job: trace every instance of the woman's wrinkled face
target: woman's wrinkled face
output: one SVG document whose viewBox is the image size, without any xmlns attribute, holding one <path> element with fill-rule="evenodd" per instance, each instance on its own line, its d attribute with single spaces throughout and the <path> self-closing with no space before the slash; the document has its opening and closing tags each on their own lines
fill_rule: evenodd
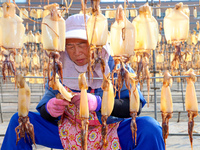
<svg viewBox="0 0 200 150">
<path fill-rule="evenodd" d="M 88 63 L 89 59 L 89 54 L 88 50 L 89 46 L 87 41 L 82 39 L 66 39 L 66 50 L 70 58 L 76 65 L 81 66 L 82 66 Z"/>
</svg>

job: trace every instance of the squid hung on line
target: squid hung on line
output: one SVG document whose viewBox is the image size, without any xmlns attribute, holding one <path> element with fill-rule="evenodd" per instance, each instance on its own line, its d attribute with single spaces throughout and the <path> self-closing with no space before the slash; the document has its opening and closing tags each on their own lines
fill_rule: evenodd
<svg viewBox="0 0 200 150">
<path fill-rule="evenodd" d="M 140 100 L 138 90 L 136 86 L 137 81 L 133 78 L 137 78 L 135 77 L 137 76 L 132 73 L 129 73 L 127 69 L 125 68 L 125 64 L 119 59 L 117 59 L 117 63 L 115 58 L 115 60 L 116 64 L 115 65 L 114 71 L 112 73 L 112 79 L 114 79 L 114 73 L 117 73 L 117 79 L 115 80 L 113 80 L 113 84 L 115 84 L 114 89 L 115 87 L 115 92 L 118 91 L 119 97 L 120 99 L 120 91 L 123 85 L 123 82 L 125 82 L 126 88 L 127 88 L 129 92 L 130 108 L 130 114 L 132 118 L 131 124 L 131 128 L 133 139 L 136 146 L 137 142 L 136 144 L 137 133 L 136 135 L 137 129 L 136 120 L 137 114 L 139 110 Z M 120 67 L 118 65 L 119 63 Z M 120 68 L 117 68 L 118 67 Z"/>
<path fill-rule="evenodd" d="M 112 71 L 112 83 L 114 87 L 115 91 L 115 96 L 117 91 L 118 92 L 118 96 L 120 100 L 120 92 L 123 86 L 124 81 L 125 81 L 128 79 L 126 78 L 128 73 L 129 73 L 125 66 L 125 64 L 124 64 L 122 59 L 120 58 L 122 57 L 116 57 L 115 60 L 115 67 Z M 130 89 L 130 87 L 127 87 L 127 89 Z M 116 78 L 115 76 L 116 74 Z"/>
<path fill-rule="evenodd" d="M 107 76 L 107 78 L 104 78 L 102 83 L 101 87 L 103 91 L 103 95 L 102 99 L 101 110 L 102 118 L 101 116 L 102 124 L 102 133 L 101 131 L 102 136 L 103 146 L 105 147 L 107 144 L 108 143 L 107 138 L 107 125 L 106 123 L 107 119 L 111 114 L 113 110 L 114 105 L 114 101 L 115 97 L 113 86 L 111 81 L 110 80 L 110 72 Z"/>
<path fill-rule="evenodd" d="M 25 81 L 25 79 L 21 74 L 17 74 L 19 75 L 16 75 L 16 82 L 18 89 L 19 87 L 18 100 L 18 116 L 19 116 L 18 120 L 19 124 L 15 129 L 16 134 L 17 136 L 17 138 L 16 145 L 20 139 L 23 138 L 24 138 L 25 141 L 25 135 L 26 133 L 30 143 L 30 137 L 33 143 L 36 147 L 35 142 L 34 127 L 33 126 L 30 122 L 28 115 L 29 109 L 30 104 L 31 92 L 29 87 Z"/>
<path fill-rule="evenodd" d="M 179 65 L 183 65 L 184 64 L 183 55 L 181 52 L 181 48 L 180 45 L 175 45 L 175 50 L 173 59 L 171 63 L 172 68 L 171 66 L 172 73 L 174 69 L 178 69 Z"/>
<path fill-rule="evenodd" d="M 25 31 L 25 28 L 22 22 L 24 21 L 20 18 L 20 17 L 16 15 L 15 5 L 12 3 L 6 2 L 2 4 L 3 8 L 3 17 L 0 18 L 0 46 L 4 49 L 3 51 L 4 57 L 5 55 L 5 60 L 3 61 L 2 68 L 3 79 L 5 80 L 6 78 L 6 70 L 7 68 L 9 74 L 11 72 L 15 77 L 16 73 L 16 70 L 14 61 L 11 60 L 11 55 L 14 55 L 15 58 L 16 50 L 17 49 L 21 49 L 23 45 L 23 39 Z"/>
<path fill-rule="evenodd" d="M 149 101 L 150 85 L 150 73 L 148 65 L 149 65 L 149 54 L 145 52 L 142 55 L 138 56 L 138 60 L 139 59 L 137 63 L 137 78 L 140 84 L 140 87 L 141 91 L 143 87 L 143 83 L 146 79 L 147 85 L 148 96 L 147 99 L 147 105 L 149 108 Z"/>
<path fill-rule="evenodd" d="M 81 73 L 81 75 L 80 73 L 78 78 L 79 86 L 79 87 L 81 91 L 80 106 L 79 115 L 81 119 L 81 142 L 82 150 L 87 150 L 87 142 L 88 130 L 89 120 L 88 122 L 89 116 L 89 110 L 87 94 L 87 89 L 88 89 L 85 73 Z"/>
<path fill-rule="evenodd" d="M 57 8 L 59 5 L 55 3 L 46 6 L 43 8 L 49 10 L 51 13 L 44 17 L 42 23 L 42 29 L 43 49 L 45 49 L 49 58 L 48 69 L 48 81 L 52 81 L 55 82 L 55 80 L 56 72 L 57 72 L 61 79 L 61 81 L 63 81 L 62 62 L 59 60 L 60 56 L 59 52 L 64 51 L 65 51 L 65 22 Z M 52 70 L 52 76 L 51 78 L 50 73 Z M 51 64 L 51 60 L 53 60 L 53 61 Z"/>
<path fill-rule="evenodd" d="M 32 56 L 32 60 L 31 64 L 32 68 L 36 69 L 34 70 L 39 70 L 40 66 L 40 58 L 37 53 L 37 47 L 36 45 L 35 52 L 33 52 Z"/>
<path fill-rule="evenodd" d="M 90 61 L 88 67 L 88 78 L 90 74 L 91 73 L 93 77 L 93 73 L 92 73 L 97 64 L 100 63 L 101 65 L 103 75 L 105 76 L 105 63 L 102 57 L 102 51 L 104 44 L 105 46 L 107 42 L 108 30 L 108 23 L 107 19 L 101 12 L 99 6 L 100 0 L 91 0 L 92 10 L 92 15 L 88 20 L 86 25 L 86 29 L 87 33 L 88 41 L 90 49 L 89 51 L 90 57 L 89 56 Z M 86 5 L 86 0 L 84 5 Z"/>
<path fill-rule="evenodd" d="M 194 126 L 194 116 L 195 118 L 198 114 L 198 103 L 196 95 L 195 87 L 194 84 L 196 80 L 196 74 L 195 74 L 193 69 L 190 68 L 185 74 L 186 75 L 191 76 L 186 78 L 187 82 L 186 90 L 185 101 L 185 106 L 186 110 L 188 113 L 188 132 L 190 140 L 191 145 L 191 149 L 193 150 L 193 136 L 192 134 Z"/>
<path fill-rule="evenodd" d="M 169 75 L 169 71 L 165 71 L 163 79 L 163 85 L 161 91 L 161 98 L 160 102 L 161 100 L 160 108 L 162 115 L 161 113 L 162 117 L 162 129 L 163 137 L 165 145 L 166 147 L 166 140 L 169 134 L 169 120 L 172 116 L 173 110 L 173 105 L 171 93 L 170 87 L 172 86 L 172 82 L 173 82 L 170 73 Z"/>
<path fill-rule="evenodd" d="M 10 52 L 6 50 L 2 52 L 4 53 L 3 54 L 5 58 L 2 64 L 2 73 L 4 81 L 6 80 L 6 69 L 8 73 L 8 75 L 14 74 L 13 75 L 15 76 L 16 75 L 16 71 L 15 62 L 10 59 L 10 58 L 12 54 L 15 55 L 16 53 L 16 51 L 12 51 Z"/>
<path fill-rule="evenodd" d="M 192 52 L 190 49 L 189 51 L 187 47 L 185 51 L 183 54 L 183 60 L 184 58 L 183 66 L 185 69 L 186 71 L 187 69 L 192 67 Z"/>
<path fill-rule="evenodd" d="M 20 68 L 21 67 L 22 59 L 21 50 L 18 50 L 17 54 L 15 56 L 16 68 Z"/>
<path fill-rule="evenodd" d="M 118 91 L 118 95 L 120 99 L 120 91 L 123 86 L 124 81 L 128 80 L 127 79 L 126 76 L 127 78 L 128 71 L 125 66 L 131 61 L 131 57 L 135 56 L 134 55 L 135 39 L 135 28 L 130 21 L 126 18 L 122 5 L 119 5 L 116 11 L 116 14 L 115 21 L 111 26 L 110 46 L 111 50 L 111 54 L 113 57 L 115 64 L 115 66 L 112 72 L 112 81 L 114 86 L 115 92 Z M 131 87 L 126 87 L 129 88 Z"/>
<path fill-rule="evenodd" d="M 136 78 L 136 75 L 132 73 L 128 73 L 130 74 L 127 74 L 126 86 L 129 87 L 130 87 L 131 84 L 131 88 L 129 88 L 129 93 L 130 109 L 129 107 L 130 111 L 130 115 L 132 118 L 131 123 L 131 127 L 133 142 L 134 142 L 136 146 L 137 144 L 137 127 L 136 120 L 137 114 L 139 110 L 140 104 L 140 99 L 138 91 L 137 86 L 136 87 L 137 83 L 136 80 L 133 78 Z"/>
</svg>

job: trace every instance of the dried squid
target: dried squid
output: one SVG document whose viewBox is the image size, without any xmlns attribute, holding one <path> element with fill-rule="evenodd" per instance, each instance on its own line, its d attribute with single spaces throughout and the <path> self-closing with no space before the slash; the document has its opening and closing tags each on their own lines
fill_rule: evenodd
<svg viewBox="0 0 200 150">
<path fill-rule="evenodd" d="M 183 54 L 181 53 L 181 49 L 180 45 L 175 45 L 175 51 L 173 57 L 173 61 L 172 59 L 171 65 L 172 73 L 174 69 L 178 69 L 180 63 L 180 65 L 182 65 L 184 60 L 183 59 Z"/>
<path fill-rule="evenodd" d="M 140 104 L 140 99 L 138 91 L 136 82 L 137 83 L 135 79 L 133 78 L 137 77 L 133 74 L 126 74 L 128 75 L 128 79 L 126 84 L 130 84 L 131 85 L 131 89 L 129 91 L 130 109 L 129 107 L 130 111 L 130 115 L 132 118 L 131 123 L 131 127 L 133 142 L 134 142 L 136 146 L 137 144 L 136 140 L 137 138 L 137 127 L 136 120 L 137 114 L 139 110 Z"/>
<path fill-rule="evenodd" d="M 134 9 L 131 9 L 130 12 L 130 16 L 132 17 L 136 17 L 138 14 L 137 10 L 136 8 L 135 10 L 135 5 L 133 3 L 131 8 L 134 8 Z"/>
<path fill-rule="evenodd" d="M 135 27 L 137 35 L 136 33 L 135 48 L 135 50 L 138 51 L 143 52 L 141 51 L 154 50 L 156 47 L 158 42 L 159 34 L 158 23 L 155 18 L 154 18 L 152 14 L 151 8 L 147 3 L 141 6 L 140 5 L 139 11 L 139 15 L 133 19 L 132 23 Z"/>
<path fill-rule="evenodd" d="M 135 27 L 136 31 L 135 49 L 136 55 L 141 59 L 138 59 L 137 73 L 137 77 L 141 85 L 141 90 L 142 88 L 142 86 L 145 79 L 147 80 L 148 100 L 149 101 L 150 80 L 150 75 L 148 66 L 149 62 L 149 58 L 151 50 L 153 50 L 156 48 L 159 38 L 159 32 L 158 23 L 154 17 L 152 15 L 152 9 L 147 3 L 139 7 L 139 15 L 135 18 L 133 19 L 132 23 Z M 142 74 L 142 78 L 140 77 L 141 75 L 139 74 Z"/>
<path fill-rule="evenodd" d="M 23 58 L 22 65 L 23 63 L 22 67 L 23 65 L 22 69 L 26 72 L 30 71 L 29 70 L 29 66 L 30 62 L 31 59 L 27 53 L 27 51 L 25 48 L 23 54 Z"/>
<path fill-rule="evenodd" d="M 64 99 L 68 101 L 71 101 L 72 96 L 73 98 L 73 93 L 67 91 L 66 89 L 62 84 L 62 82 L 61 84 L 58 77 L 59 77 L 56 73 L 56 77 L 55 81 L 56 85 L 55 83 L 56 89 L 57 90 L 58 90 Z"/>
<path fill-rule="evenodd" d="M 23 20 L 18 16 L 16 14 L 15 5 L 12 3 L 5 2 L 4 4 L 3 2 L 3 14 L 4 14 L 2 18 L 0 18 L 0 34 L 1 32 L 0 39 L 0 46 L 4 48 L 3 55 L 4 53 L 5 59 L 3 62 L 2 69 L 3 78 L 5 81 L 5 75 L 6 69 L 8 70 L 8 74 L 10 72 L 15 75 L 16 73 L 15 64 L 14 66 L 14 61 L 12 61 L 10 57 L 13 53 L 15 57 L 16 51 L 16 49 L 18 49 L 22 48 L 23 44 L 23 40 L 25 31 L 25 28 L 23 24 L 22 25 Z"/>
<path fill-rule="evenodd" d="M 88 130 L 89 120 L 88 122 L 89 116 L 89 110 L 87 94 L 87 90 L 88 88 L 86 80 L 85 73 L 81 73 L 78 78 L 79 83 L 79 87 L 81 91 L 80 104 L 80 108 L 79 113 L 80 111 L 79 115 L 81 119 L 81 126 L 82 124 L 81 133 L 81 145 L 83 150 L 87 150 L 87 140 Z"/>
<path fill-rule="evenodd" d="M 31 92 L 29 87 L 25 81 L 25 78 L 20 74 L 16 76 L 16 81 L 18 89 L 19 87 L 18 100 L 18 112 L 19 120 L 18 118 L 19 125 L 15 128 L 16 136 L 17 134 L 17 138 L 16 145 L 20 139 L 23 138 L 25 139 L 25 134 L 27 134 L 30 143 L 30 137 L 33 143 L 36 147 L 35 142 L 34 127 L 33 126 L 30 122 L 28 115 L 29 109 L 30 104 Z"/>
<path fill-rule="evenodd" d="M 126 70 L 125 65 L 130 59 L 134 54 L 134 52 L 135 42 L 132 41 L 135 41 L 135 29 L 133 25 L 131 23 L 125 16 L 122 5 L 119 5 L 116 12 L 116 17 L 115 21 L 111 26 L 111 44 L 110 42 L 111 48 L 111 55 L 113 56 L 115 63 L 115 67 L 112 72 L 112 80 L 115 90 L 115 92 L 118 91 L 119 97 L 120 99 L 120 91 L 123 85 L 124 80 L 128 80 L 125 78 L 128 73 L 127 68 Z M 114 75 L 117 74 L 117 79 L 114 79 Z M 114 82 L 115 80 L 115 84 Z"/>
<path fill-rule="evenodd" d="M 106 76 L 104 75 L 105 69 L 104 71 L 105 66 L 105 62 L 104 61 L 102 57 L 101 59 L 102 49 L 104 45 L 106 45 L 108 33 L 108 23 L 107 19 L 100 11 L 99 6 L 100 0 L 91 0 L 92 8 L 92 16 L 88 19 L 87 24 L 87 28 L 86 26 L 87 32 L 88 40 L 90 47 L 90 62 L 88 66 L 88 73 L 90 73 L 93 75 L 92 72 L 98 62 L 99 64 L 100 62 L 101 66 L 103 75 Z M 91 74 L 87 74 L 89 75 Z"/>
<path fill-rule="evenodd" d="M 182 64 L 182 56 L 181 52 L 180 43 L 185 41 L 188 39 L 189 27 L 189 18 L 185 13 L 184 11 L 188 12 L 187 11 L 186 7 L 185 9 L 182 2 L 181 3 L 176 4 L 174 9 L 167 15 L 164 18 L 164 30 L 166 39 L 168 44 L 175 44 L 175 52 L 174 57 L 172 61 L 172 71 L 175 67 L 176 70 L 178 68 L 179 64 Z"/>
<path fill-rule="evenodd" d="M 55 81 L 56 72 L 58 72 L 59 76 L 61 77 L 61 81 L 63 80 L 62 65 L 62 64 L 59 59 L 60 57 L 59 51 L 65 51 L 65 22 L 57 8 L 60 5 L 53 3 L 55 4 L 48 5 L 44 7 L 44 9 L 48 9 L 51 13 L 45 17 L 43 18 L 42 25 L 42 31 L 43 47 L 47 52 L 48 58 L 49 56 L 48 71 L 48 77 L 49 81 Z M 50 77 L 50 72 L 52 69 L 52 77 Z M 53 59 L 53 63 L 51 63 L 51 59 Z"/>
<path fill-rule="evenodd" d="M 188 125 L 188 132 L 190 140 L 191 145 L 191 149 L 193 149 L 193 139 L 192 135 L 194 124 L 194 116 L 195 118 L 198 114 L 198 103 L 197 99 L 196 94 L 194 83 L 196 80 L 196 76 L 193 69 L 190 69 L 184 74 L 187 75 L 191 76 L 186 78 L 187 82 L 186 90 L 185 101 L 185 106 L 186 110 L 188 113 L 188 120 L 189 118 Z"/>
<path fill-rule="evenodd" d="M 32 58 L 32 63 L 31 61 L 32 68 L 35 68 L 33 69 L 38 70 L 40 67 L 40 59 L 38 55 L 37 54 L 37 50 L 36 48 L 34 53 L 33 51 Z"/>
<path fill-rule="evenodd" d="M 107 141 L 107 127 L 106 123 L 107 119 L 111 114 L 114 106 L 114 102 L 115 96 L 113 86 L 111 81 L 110 80 L 110 72 L 107 76 L 107 78 L 104 78 L 102 83 L 101 87 L 103 91 L 103 95 L 102 99 L 101 110 L 102 118 L 101 116 L 102 124 L 102 136 L 103 146 L 106 146 L 108 142 Z"/>
<path fill-rule="evenodd" d="M 16 68 L 20 68 L 21 66 L 22 60 L 21 51 L 19 50 L 15 56 Z"/>
<path fill-rule="evenodd" d="M 165 144 L 166 147 L 166 140 L 169 134 L 169 130 L 168 123 L 169 125 L 169 120 L 172 116 L 173 110 L 173 106 L 171 93 L 170 86 L 171 86 L 173 81 L 172 82 L 171 74 L 170 76 L 169 71 L 165 71 L 163 79 L 163 85 L 161 91 L 161 98 L 160 102 L 161 100 L 160 108 L 162 115 L 162 129 L 163 137 Z"/>
<path fill-rule="evenodd" d="M 125 68 L 125 64 L 123 63 L 123 59 L 122 61 L 119 57 L 119 59 L 115 59 L 115 67 L 112 72 L 112 82 L 114 86 L 115 91 L 115 95 L 117 91 L 118 92 L 118 96 L 120 100 L 120 92 L 123 86 L 124 81 L 125 81 L 128 79 L 126 78 L 128 73 L 129 73 L 127 69 Z M 130 87 L 126 87 L 129 89 L 130 89 Z M 116 77 L 114 76 L 117 75 Z"/>
<path fill-rule="evenodd" d="M 133 139 L 135 143 L 135 145 L 137 144 L 136 141 L 137 134 L 136 136 L 137 128 L 136 121 L 137 113 L 139 110 L 140 100 L 138 91 L 136 85 L 137 82 L 136 81 L 134 78 L 136 78 L 136 75 L 132 73 L 129 73 L 127 69 L 125 67 L 124 63 L 122 61 L 118 60 L 118 64 L 119 63 L 121 67 L 118 70 L 117 68 L 117 64 L 115 67 L 114 72 L 112 72 L 112 79 L 114 79 L 114 73 L 117 73 L 117 78 L 118 78 L 115 83 L 113 81 L 113 84 L 115 84 L 114 89 L 115 87 L 115 92 L 117 89 L 120 99 L 120 91 L 123 85 L 123 82 L 125 82 L 126 88 L 127 88 L 129 92 L 130 108 L 130 114 L 132 118 L 131 124 L 131 128 Z"/>
<path fill-rule="evenodd" d="M 135 28 L 131 23 L 125 16 L 122 5 L 119 5 L 116 12 L 116 16 L 115 21 L 111 26 L 111 39 L 110 43 L 111 51 L 111 55 L 115 57 L 115 56 L 120 57 L 125 57 L 129 58 L 130 56 L 134 55 L 134 51 L 135 45 L 134 40 L 135 42 Z"/>
<path fill-rule="evenodd" d="M 146 79 L 147 85 L 148 96 L 147 99 L 147 105 L 149 108 L 149 101 L 150 85 L 150 73 L 148 65 L 149 65 L 149 54 L 145 52 L 142 55 L 138 56 L 137 69 L 137 79 L 139 80 L 140 86 L 141 91 L 143 87 L 143 83 Z"/>
<path fill-rule="evenodd" d="M 19 16 L 23 19 L 25 19 L 29 17 L 28 11 L 24 8 L 21 8 L 20 11 Z"/>
<path fill-rule="evenodd" d="M 183 2 L 176 4 L 174 9 L 167 15 L 164 18 L 164 30 L 166 39 L 168 44 L 175 43 L 182 41 L 186 41 L 188 37 L 189 29 L 189 18 L 183 11 Z"/>
</svg>

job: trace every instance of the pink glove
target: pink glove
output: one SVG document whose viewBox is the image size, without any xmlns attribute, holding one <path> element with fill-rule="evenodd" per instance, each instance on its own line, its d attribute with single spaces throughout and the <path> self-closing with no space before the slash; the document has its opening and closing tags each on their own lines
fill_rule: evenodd
<svg viewBox="0 0 200 150">
<path fill-rule="evenodd" d="M 57 117 L 61 116 L 64 112 L 65 111 L 65 107 L 69 104 L 69 102 L 65 100 L 54 98 L 53 98 L 49 100 L 46 106 L 46 108 L 49 113 L 52 117 Z"/>
<path fill-rule="evenodd" d="M 96 96 L 93 95 L 89 93 L 87 93 L 88 101 L 89 111 L 95 111 L 96 110 L 98 105 Z M 75 104 L 78 108 L 79 107 L 80 101 L 80 95 L 81 97 L 80 93 L 78 93 L 74 96 L 73 97 L 71 100 L 71 103 Z"/>
</svg>

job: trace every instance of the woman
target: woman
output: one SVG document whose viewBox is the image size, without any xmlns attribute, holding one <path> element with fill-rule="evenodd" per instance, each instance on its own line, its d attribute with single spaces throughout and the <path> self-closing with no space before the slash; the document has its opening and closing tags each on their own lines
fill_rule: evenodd
<svg viewBox="0 0 200 150">
<path fill-rule="evenodd" d="M 63 83 L 68 90 L 71 91 L 76 92 L 76 96 L 73 97 L 71 102 L 56 98 L 56 96 L 59 92 L 50 88 L 46 85 L 44 96 L 37 106 L 38 113 L 30 112 L 29 114 L 30 122 L 34 125 L 35 139 L 36 144 L 42 145 L 48 147 L 60 149 L 81 149 L 80 132 L 80 119 L 78 115 L 78 110 L 80 98 L 80 91 L 77 80 L 69 79 L 64 79 Z M 162 130 L 158 123 L 151 117 L 136 117 L 137 129 L 137 145 L 132 138 L 132 133 L 130 127 L 131 117 L 130 119 L 129 104 L 129 93 L 125 86 L 122 87 L 119 100 L 116 95 L 113 112 L 107 121 L 108 127 L 108 134 L 107 138 L 108 142 L 106 149 L 110 150 L 113 149 L 121 149 L 126 150 L 130 149 L 139 150 L 164 150 L 164 142 L 162 136 Z M 88 46 L 83 15 L 72 15 L 66 21 L 66 51 L 60 55 L 63 62 L 63 77 L 78 77 L 79 73 L 87 72 L 88 59 L 89 57 L 88 50 Z M 88 101 L 90 114 L 88 136 L 88 149 L 102 149 L 101 134 L 101 99 L 103 92 L 101 88 L 102 80 L 99 79 L 88 82 Z M 18 124 L 18 114 L 16 113 L 11 119 L 2 146 L 2 150 L 13 150 L 18 149 L 20 150 L 32 148 L 32 144 L 27 138 L 25 142 L 22 138 L 16 146 L 16 137 L 14 129 Z M 102 53 L 102 57 L 105 62 L 105 74 L 107 74 L 113 70 L 114 66 L 114 62 L 112 58 L 109 54 L 108 46 L 104 46 Z M 93 72 L 94 77 L 102 78 L 103 76 L 101 71 L 100 64 L 97 64 Z M 140 111 L 146 102 L 140 91 L 139 92 L 141 102 L 140 105 Z M 133 72 L 133 71 L 128 65 L 128 71 Z"/>
</svg>

